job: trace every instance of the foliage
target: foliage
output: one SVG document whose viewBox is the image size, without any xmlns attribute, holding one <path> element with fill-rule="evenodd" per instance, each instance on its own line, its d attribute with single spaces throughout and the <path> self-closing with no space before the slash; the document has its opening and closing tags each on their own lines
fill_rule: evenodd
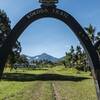
<svg viewBox="0 0 100 100">
<path fill-rule="evenodd" d="M 90 39 L 93 44 L 97 41 L 100 40 L 100 32 L 97 32 L 96 34 L 96 28 L 94 27 L 90 24 L 87 28 L 86 26 L 85 29 Z"/>
<path fill-rule="evenodd" d="M 100 32 L 97 32 L 96 34 L 96 28 L 94 27 L 90 24 L 87 28 L 86 26 L 85 29 L 90 39 L 93 44 L 93 45 L 98 41 L 100 40 Z M 100 45 L 97 50 L 98 52 L 99 55 L 100 53 Z"/>
<path fill-rule="evenodd" d="M 4 11 L 5 10 L 0 10 L 0 47 L 1 47 L 9 34 L 11 30 L 11 26 L 10 25 L 11 23 L 9 19 Z"/>
<path fill-rule="evenodd" d="M 64 63 L 65 68 L 72 67 L 74 67 L 78 69 L 78 70 L 82 70 L 86 71 L 90 70 L 89 63 L 89 59 L 88 61 L 87 56 L 85 52 L 83 51 L 85 50 L 81 50 L 83 49 L 79 46 L 78 45 L 75 49 L 73 46 L 71 46 L 69 52 L 66 52 L 66 54 L 64 58 L 64 60 L 62 60 L 63 65 Z M 96 30 L 97 29 L 90 24 L 87 28 L 86 26 L 85 29 L 93 45 L 97 42 L 96 41 L 100 40 L 100 32 L 97 33 L 95 32 Z M 100 46 L 98 49 L 98 52 L 100 52 Z"/>
<path fill-rule="evenodd" d="M 89 64 L 87 63 L 89 63 L 87 59 L 87 57 L 85 53 L 80 46 L 77 46 L 74 50 L 74 48 L 75 47 L 71 46 L 70 50 L 67 54 L 66 52 L 66 56 L 64 58 L 63 63 L 66 69 L 68 67 L 72 68 L 73 67 L 79 70 L 88 71 L 89 69 Z"/>
<path fill-rule="evenodd" d="M 78 73 L 77 75 L 77 70 L 73 68 L 69 68 L 67 69 L 63 67 L 65 66 L 55 66 L 57 67 L 49 68 L 47 69 L 49 70 L 43 70 L 41 67 L 41 70 L 33 70 L 24 72 L 19 70 L 17 70 L 17 74 L 20 73 L 22 73 L 18 75 L 20 76 L 16 76 L 16 80 L 17 79 L 22 77 L 22 75 L 27 74 L 27 76 L 22 78 L 25 80 L 26 77 L 31 78 L 28 76 L 33 75 L 37 75 L 38 77 L 41 73 L 41 75 L 46 74 L 56 75 L 64 75 L 64 77 L 70 77 L 68 76 L 77 77 L 82 77 L 87 78 L 87 79 L 79 81 L 66 80 L 62 81 L 61 80 L 53 81 L 52 80 L 44 81 L 40 80 L 42 81 L 35 80 L 37 81 L 32 80 L 32 81 L 13 81 L 3 80 L 0 83 L 0 91 L 1 89 L 0 96 L 0 100 L 33 100 L 56 100 L 54 99 L 55 97 L 53 89 L 54 91 L 52 84 L 55 84 L 55 88 L 57 92 L 61 98 L 61 100 L 93 100 L 97 100 L 96 95 L 95 87 L 94 84 L 93 80 L 91 76 L 89 76 L 89 72 L 82 72 L 81 70 L 80 74 Z M 15 75 L 16 71 L 13 70 L 13 71 L 7 74 L 14 73 Z"/>
<path fill-rule="evenodd" d="M 7 14 L 3 11 L 5 10 L 0 10 L 0 47 L 4 46 L 3 45 L 3 44 L 9 35 L 11 31 L 11 22 L 7 16 Z M 12 52 L 11 50 L 9 57 L 8 55 L 8 60 L 6 66 L 8 65 L 11 66 L 16 62 L 16 58 L 18 58 L 19 54 L 21 51 L 21 46 L 19 41 L 18 40 L 14 46 L 13 45 Z"/>
<path fill-rule="evenodd" d="M 45 60 L 33 60 L 32 63 L 34 64 L 39 68 L 46 68 L 54 66 L 54 62 L 50 61 L 43 59 Z"/>
<path fill-rule="evenodd" d="M 96 42 L 95 41 L 95 27 L 93 27 L 90 23 L 89 27 L 85 27 L 85 29 L 92 43 Z"/>
</svg>

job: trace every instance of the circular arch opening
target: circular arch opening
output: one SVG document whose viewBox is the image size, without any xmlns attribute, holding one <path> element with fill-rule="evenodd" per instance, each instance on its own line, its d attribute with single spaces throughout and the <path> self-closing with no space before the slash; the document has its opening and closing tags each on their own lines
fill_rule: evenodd
<svg viewBox="0 0 100 100">
<path fill-rule="evenodd" d="M 54 54 L 53 56 L 57 57 L 58 58 L 65 56 L 65 53 L 67 49 L 68 51 L 72 44 L 73 46 L 74 44 L 74 48 L 75 47 L 80 44 L 76 36 L 72 32 L 68 26 L 67 26 L 61 21 L 57 19 L 51 18 L 43 18 L 41 19 L 40 19 L 36 21 L 29 26 L 25 30 L 21 35 L 19 39 L 19 42 L 20 40 L 23 48 L 21 53 L 26 52 L 26 54 L 35 56 L 35 55 L 39 54 L 46 53 L 51 55 Z M 26 37 L 28 38 L 25 38 Z M 42 48 L 39 48 L 40 47 Z"/>
</svg>

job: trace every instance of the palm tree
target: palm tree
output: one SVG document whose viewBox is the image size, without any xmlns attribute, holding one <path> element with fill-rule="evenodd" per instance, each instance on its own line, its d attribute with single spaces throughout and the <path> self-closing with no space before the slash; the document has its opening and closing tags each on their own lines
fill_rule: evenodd
<svg viewBox="0 0 100 100">
<path fill-rule="evenodd" d="M 100 54 L 100 44 L 97 43 L 100 43 L 99 40 L 100 42 L 100 32 L 98 32 L 96 38 L 96 42 L 98 45 L 97 49 L 99 56 Z"/>
<path fill-rule="evenodd" d="M 85 27 L 85 29 L 92 43 L 94 44 L 95 40 L 95 31 L 96 31 L 95 27 L 93 27 L 90 23 L 89 27 Z"/>
<path fill-rule="evenodd" d="M 100 32 L 98 32 L 96 37 L 96 41 L 99 41 L 100 39 Z"/>
<path fill-rule="evenodd" d="M 94 28 L 90 23 L 89 27 L 85 27 L 85 29 L 90 39 L 93 44 L 93 45 L 98 41 L 100 41 L 100 32 L 97 32 L 95 35 L 96 28 L 95 30 L 95 26 Z M 100 55 L 100 45 L 97 50 Z"/>
</svg>

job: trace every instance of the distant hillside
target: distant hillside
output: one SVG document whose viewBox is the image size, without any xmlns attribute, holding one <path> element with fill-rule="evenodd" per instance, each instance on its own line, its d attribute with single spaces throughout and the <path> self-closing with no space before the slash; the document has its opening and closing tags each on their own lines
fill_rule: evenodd
<svg viewBox="0 0 100 100">
<path fill-rule="evenodd" d="M 44 53 L 40 54 L 42 55 L 38 55 L 33 57 L 29 56 L 26 56 L 26 57 L 29 61 L 30 62 L 34 60 L 40 61 L 41 60 L 46 60 L 54 62 L 57 62 L 59 59 L 48 54 Z"/>
</svg>

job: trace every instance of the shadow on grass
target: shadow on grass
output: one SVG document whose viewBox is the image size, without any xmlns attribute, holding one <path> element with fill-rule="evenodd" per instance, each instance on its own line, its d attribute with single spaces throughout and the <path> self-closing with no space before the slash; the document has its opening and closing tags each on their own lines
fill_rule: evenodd
<svg viewBox="0 0 100 100">
<path fill-rule="evenodd" d="M 80 81 L 87 79 L 88 79 L 90 78 L 82 77 L 72 76 L 68 76 L 57 74 L 41 74 L 35 75 L 37 74 L 32 74 L 18 73 L 4 73 L 2 79 L 2 80 L 9 81 L 18 81 L 22 82 L 33 81 L 77 81 L 75 82 Z"/>
</svg>

